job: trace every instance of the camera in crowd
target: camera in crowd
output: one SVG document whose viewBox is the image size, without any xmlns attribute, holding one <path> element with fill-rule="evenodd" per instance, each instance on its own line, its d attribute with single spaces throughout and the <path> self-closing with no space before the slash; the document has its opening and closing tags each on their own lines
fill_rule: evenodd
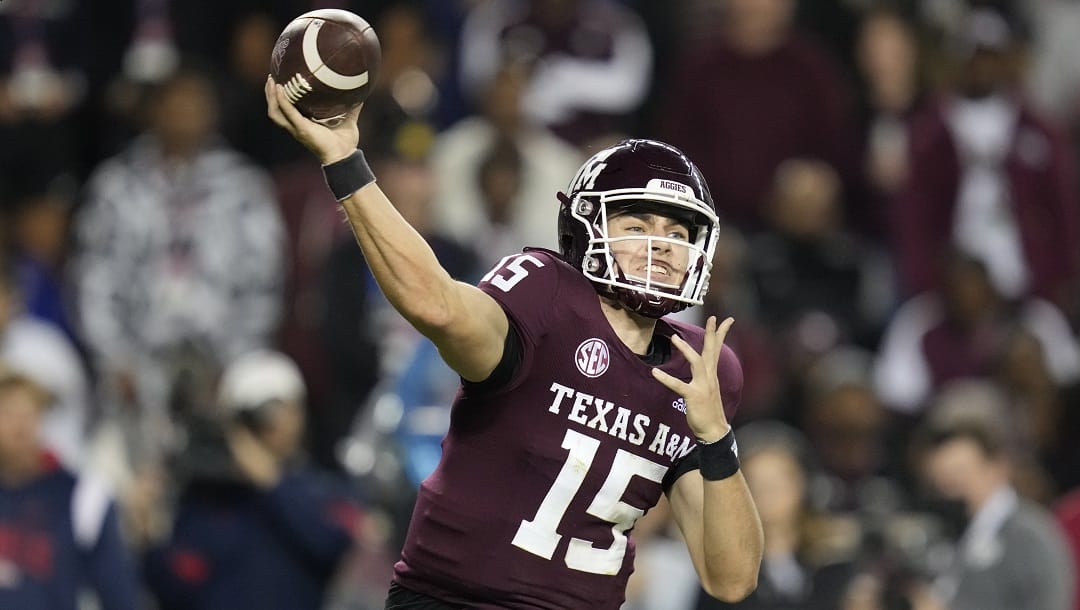
<svg viewBox="0 0 1080 610">
<path fill-rule="evenodd" d="M 907 610 L 912 607 L 912 595 L 916 588 L 930 585 L 938 574 L 942 573 L 951 562 L 957 533 L 951 517 L 934 509 L 878 515 L 864 521 L 861 547 L 858 560 L 859 571 L 875 578 L 880 584 L 879 607 L 885 610 Z"/>
<path fill-rule="evenodd" d="M 274 412 L 288 402 L 302 403 L 306 390 L 300 371 L 293 361 L 283 354 L 268 350 L 257 350 L 245 354 L 221 369 L 212 358 L 206 356 L 177 358 L 170 399 L 171 412 L 178 429 L 178 439 L 171 461 L 173 475 L 181 482 L 242 482 L 247 479 L 238 467 L 228 439 L 229 431 L 236 426 L 245 429 L 260 441 L 271 426 Z"/>
</svg>

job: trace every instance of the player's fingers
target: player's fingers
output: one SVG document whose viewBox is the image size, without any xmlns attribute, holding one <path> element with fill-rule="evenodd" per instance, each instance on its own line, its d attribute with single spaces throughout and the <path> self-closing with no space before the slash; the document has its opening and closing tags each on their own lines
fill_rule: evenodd
<svg viewBox="0 0 1080 610">
<path fill-rule="evenodd" d="M 292 127 L 282 113 L 278 99 L 275 84 L 269 75 L 264 88 L 267 102 L 267 113 L 270 119 L 276 124 L 292 132 Z"/>
<path fill-rule="evenodd" d="M 684 395 L 688 388 L 688 384 L 657 368 L 653 368 L 651 369 L 654 379 L 655 379 L 670 390 L 680 395 L 680 396 Z"/>
<path fill-rule="evenodd" d="M 723 346 L 726 341 L 727 334 L 734 323 L 734 318 L 728 317 L 718 327 L 713 335 L 715 348 L 715 353 L 711 355 L 711 361 L 714 367 L 718 362 L 721 351 Z"/>
<path fill-rule="evenodd" d="M 711 324 L 707 325 L 702 353 L 703 360 L 714 370 L 718 363 L 721 352 L 729 329 L 734 322 L 733 318 L 729 317 L 718 325 L 715 322 L 715 318 L 710 318 Z"/>
<path fill-rule="evenodd" d="M 702 357 L 695 349 L 678 335 L 672 335 L 671 342 L 674 347 L 681 353 L 690 365 L 692 373 L 695 377 L 702 373 Z"/>
<path fill-rule="evenodd" d="M 276 108 L 276 95 L 273 88 L 273 81 L 272 77 L 268 75 L 265 83 L 264 84 L 264 95 L 266 99 L 268 114 L 272 116 L 273 113 Z"/>
<path fill-rule="evenodd" d="M 286 121 L 298 132 L 303 132 L 310 122 L 298 111 L 286 95 L 284 87 L 280 85 L 275 85 L 277 104 Z"/>
<path fill-rule="evenodd" d="M 715 316 L 709 315 L 705 324 L 705 331 L 701 353 L 702 359 L 706 362 L 712 362 L 719 349 L 716 344 L 716 335 L 717 321 Z"/>
</svg>

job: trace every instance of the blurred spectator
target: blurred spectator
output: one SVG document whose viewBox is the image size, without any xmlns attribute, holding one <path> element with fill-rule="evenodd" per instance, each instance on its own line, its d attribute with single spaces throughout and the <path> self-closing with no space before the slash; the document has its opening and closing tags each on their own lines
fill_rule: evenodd
<svg viewBox="0 0 1080 610">
<path fill-rule="evenodd" d="M 1071 607 L 1075 572 L 1063 540 L 1062 532 L 1047 510 L 1019 496 L 1010 481 L 1015 461 L 1010 419 L 1004 408 L 1004 397 L 999 395 L 993 385 L 971 383 L 955 385 L 943 392 L 926 425 L 920 461 L 927 482 L 944 500 L 960 502 L 968 519 L 951 566 L 935 579 L 934 590 L 943 606 L 955 610 L 984 610 L 1024 608 L 1028 610 L 1065 610 Z"/>
<path fill-rule="evenodd" d="M 379 74 L 358 121 L 359 128 L 365 143 L 365 152 L 369 157 L 389 155 L 417 158 L 427 156 L 436 133 L 433 116 L 437 108 L 440 92 L 436 85 L 443 67 L 440 62 L 438 49 L 429 35 L 423 13 L 414 4 L 400 3 L 383 12 L 374 24 L 379 37 L 382 54 Z"/>
<path fill-rule="evenodd" d="M 0 358 L 10 367 L 37 380 L 50 394 L 51 406 L 40 418 L 41 443 L 69 469 L 81 471 L 85 456 L 87 428 L 91 413 L 90 386 L 84 364 L 75 347 L 65 335 L 52 324 L 28 314 L 23 308 L 21 294 L 16 284 L 15 267 L 0 254 Z"/>
<path fill-rule="evenodd" d="M 165 79 L 179 66 L 180 52 L 176 43 L 176 33 L 170 9 L 171 0 L 138 0 L 129 4 L 133 12 L 133 31 L 123 58 L 122 70 L 124 77 L 134 82 L 145 83 L 156 83 Z"/>
<path fill-rule="evenodd" d="M 894 198 L 907 179 L 909 134 L 911 119 L 924 102 L 923 63 L 916 26 L 898 11 L 887 8 L 869 9 L 860 20 L 856 33 L 855 60 L 862 85 L 860 133 L 860 156 L 862 160 L 862 179 L 866 188 L 865 197 L 853 207 L 852 213 L 859 229 L 875 236 L 885 236 L 888 229 L 887 219 Z"/>
<path fill-rule="evenodd" d="M 11 182 L 9 209 L 0 212 L 0 232 L 8 234 L 0 237 L 0 244 L 7 244 L 17 273 L 17 279 L 25 310 L 36 317 L 51 323 L 64 332 L 72 342 L 77 342 L 66 286 L 63 281 L 63 271 L 69 249 L 69 222 L 78 184 L 73 174 L 56 170 L 47 170 L 40 166 L 36 168 L 25 168 L 20 177 Z"/>
<path fill-rule="evenodd" d="M 375 507 L 388 518 L 389 538 L 388 548 L 398 548 L 404 541 L 420 484 L 434 471 L 442 456 L 442 443 L 450 424 L 450 407 L 459 388 L 460 378 L 441 358 L 434 344 L 426 340 L 420 340 L 402 365 L 400 373 L 384 376 L 380 385 L 374 389 L 369 404 L 350 425 L 349 434 L 340 447 L 341 459 L 346 469 L 375 500 Z"/>
<path fill-rule="evenodd" d="M 556 249 L 555 193 L 565 186 L 565 176 L 574 174 L 583 159 L 577 150 L 522 114 L 522 104 L 529 77 L 525 66 L 519 63 L 502 66 L 488 86 L 481 102 L 482 113 L 462 120 L 438 136 L 432 154 L 432 162 L 438 184 L 439 194 L 433 210 L 436 221 L 442 230 L 462 243 L 474 244 L 486 268 L 525 243 Z"/>
<path fill-rule="evenodd" d="M 0 366 L 0 535 L 0 607 L 24 610 L 75 610 L 81 607 L 88 587 L 102 610 L 129 610 L 138 607 L 136 574 L 118 527 L 117 512 L 106 488 L 101 482 L 85 474 L 77 476 L 60 466 L 46 454 L 38 440 L 41 419 L 51 400 L 47 392 L 28 377 Z"/>
<path fill-rule="evenodd" d="M 229 58 L 238 37 L 244 37 L 253 15 L 268 16 L 278 24 L 274 28 L 280 31 L 288 20 L 321 4 L 305 0 L 240 0 L 224 3 L 213 0 L 127 0 L 124 7 L 128 13 L 117 25 L 118 29 L 129 25 L 126 51 L 123 59 L 122 70 L 124 78 L 140 83 L 153 84 L 163 82 L 183 63 L 191 58 L 217 64 L 224 58 Z M 265 58 L 263 80 L 268 67 L 269 50 Z M 117 2 L 121 0 L 102 0 L 102 2 Z"/>
<path fill-rule="evenodd" d="M 733 227 L 727 226 L 720 230 L 710 278 L 710 287 L 702 307 L 688 309 L 674 315 L 686 318 L 693 323 L 702 323 L 708 315 L 735 317 L 740 322 L 731 328 L 725 343 L 738 353 L 743 367 L 744 383 L 740 406 L 735 425 L 761 417 L 775 416 L 783 393 L 787 390 L 785 372 L 782 368 L 782 353 L 778 349 L 771 330 L 759 320 L 756 291 L 749 277 L 748 248 L 745 238 Z"/>
<path fill-rule="evenodd" d="M 260 91 L 269 68 L 270 49 L 287 21 L 312 8 L 318 3 L 289 0 L 235 0 L 228 2 L 209 0 L 95 0 L 89 31 L 111 33 L 94 39 L 95 89 L 98 115 L 97 152 L 100 157 L 113 155 L 139 131 L 138 118 L 142 97 L 169 78 L 184 63 L 196 62 L 207 67 L 208 74 L 217 79 L 222 90 L 222 130 L 237 149 L 263 163 L 276 163 L 293 158 L 299 147 L 278 137 L 258 122 L 265 119 L 265 109 L 251 100 L 252 79 L 257 71 L 256 89 Z"/>
<path fill-rule="evenodd" d="M 995 379 L 1007 394 L 1017 433 L 1025 445 L 1029 446 L 1050 479 L 1052 497 L 1080 485 L 1080 447 L 1074 440 L 1080 436 L 1080 412 L 1071 406 L 1077 404 L 1080 387 L 1075 380 L 1070 383 L 1061 384 L 1056 380 L 1050 360 L 1056 355 L 1045 347 L 1040 337 L 1022 328 L 1013 331 L 1006 341 L 995 368 Z"/>
<path fill-rule="evenodd" d="M 30 0 L 14 0 L 0 5 L 0 140 L 5 143 L 0 149 L 0 179 L 17 176 L 19 172 L 34 168 L 38 164 L 55 164 L 65 168 L 78 168 L 82 133 L 77 127 L 76 119 L 86 94 L 88 65 L 91 59 L 88 31 L 82 25 L 87 18 L 88 5 L 78 2 L 45 2 Z"/>
<path fill-rule="evenodd" d="M 647 32 L 637 15 L 614 0 L 489 0 L 479 4 L 467 15 L 461 36 L 461 80 L 465 92 L 477 99 L 488 89 L 502 67 L 508 63 L 525 63 L 532 67 L 522 100 L 525 115 L 532 122 L 550 128 L 560 137 L 584 149 L 596 141 L 627 130 L 626 123 L 645 99 L 652 69 L 652 45 Z"/>
<path fill-rule="evenodd" d="M 239 16 L 231 32 L 226 64 L 219 80 L 222 100 L 220 125 L 224 136 L 232 146 L 261 165 L 271 170 L 300 158 L 304 151 L 295 140 L 278 130 L 268 129 L 265 108 L 265 97 L 263 91 L 269 67 L 268 60 L 280 31 L 285 27 L 270 13 L 259 9 Z"/>
<path fill-rule="evenodd" d="M 788 159 L 778 166 L 762 216 L 767 229 L 750 238 L 747 262 L 757 295 L 758 314 L 763 324 L 773 329 L 778 341 L 783 344 L 801 333 L 800 329 L 812 315 L 832 325 L 833 341 L 863 341 L 870 344 L 883 324 L 892 302 L 887 264 L 868 249 L 858 237 L 843 228 L 842 186 L 836 173 L 826 162 L 813 159 Z"/>
<path fill-rule="evenodd" d="M 913 124 L 909 178 L 894 206 L 892 217 L 897 265 L 905 295 L 941 287 L 940 260 L 953 245 L 984 261 L 997 290 L 1008 299 L 1036 294 L 1071 309 L 1080 243 L 1080 220 L 1072 153 L 1062 132 L 1036 114 L 1013 86 L 1011 54 L 1015 53 L 1015 41 L 1009 24 L 996 12 L 984 8 L 970 12 L 950 46 L 956 64 L 955 88 L 924 111 Z"/>
<path fill-rule="evenodd" d="M 909 431 L 892 420 L 874 392 L 871 374 L 872 354 L 857 347 L 836 347 L 820 356 L 810 367 L 804 376 L 803 410 L 797 417 L 819 464 L 815 501 L 821 507 L 829 510 L 878 515 L 902 510 L 908 504 L 897 475 L 903 471 L 903 454 Z"/>
<path fill-rule="evenodd" d="M 190 444 L 179 460 L 195 460 L 217 453 L 221 460 L 193 464 L 192 475 L 181 490 L 174 523 L 167 540 L 143 540 L 151 545 L 144 562 L 147 581 L 163 610 L 187 608 L 204 610 L 248 608 L 271 609 L 321 608 L 327 587 L 359 530 L 361 512 L 341 483 L 299 464 L 304 418 L 305 388 L 299 369 L 287 356 L 273 351 L 255 351 L 240 356 L 226 367 L 219 386 L 217 429 L 189 437 Z"/>
<path fill-rule="evenodd" d="M 139 131 L 140 102 L 153 87 L 166 79 L 179 67 L 181 50 L 176 41 L 176 29 L 169 6 L 191 5 L 195 2 L 173 3 L 168 0 L 98 0 L 92 17 L 99 31 L 110 30 L 115 34 L 104 41 L 96 41 L 95 52 L 97 63 L 92 93 L 99 98 L 92 101 L 100 104 L 96 138 L 95 159 L 102 159 L 117 154 Z M 221 22 L 221 10 L 210 13 L 217 24 Z"/>
<path fill-rule="evenodd" d="M 349 226 L 341 222 L 340 210 L 327 188 L 318 165 L 304 163 L 279 167 L 274 173 L 276 192 L 280 202 L 289 255 L 283 293 L 285 297 L 277 347 L 294 359 L 304 375 L 309 395 L 309 447 L 316 461 L 326 468 L 338 468 L 329 438 L 337 438 L 347 424 L 334 415 L 336 384 L 342 382 L 363 390 L 359 396 L 364 396 L 374 377 L 378 355 L 371 351 L 372 340 L 358 342 L 348 363 L 332 363 L 322 331 L 327 316 L 347 316 L 361 326 L 366 319 L 367 309 L 338 312 L 330 311 L 324 297 L 328 261 L 336 242 L 350 238 Z M 335 376 L 334 367 L 352 369 L 352 374 L 339 380 Z"/>
<path fill-rule="evenodd" d="M 1022 3 L 1033 25 L 1033 39 L 1030 49 L 1031 70 L 1025 83 L 1033 101 L 1045 112 L 1070 129 L 1076 143 L 1080 142 L 1080 108 L 1080 67 L 1075 60 L 1080 51 L 1080 39 L 1075 34 L 1080 28 L 1080 4 L 1072 0 L 1039 0 Z"/>
<path fill-rule="evenodd" d="M 763 205 L 778 166 L 785 160 L 795 158 L 819 158 L 834 167 L 848 193 L 855 165 L 855 126 L 852 120 L 852 88 L 839 65 L 827 50 L 792 25 L 796 2 L 792 0 L 726 0 L 719 34 L 704 44 L 685 48 L 668 88 L 664 91 L 657 131 L 660 138 L 684 150 L 700 167 L 712 190 L 713 197 L 726 221 L 748 231 L 764 227 Z"/>
<path fill-rule="evenodd" d="M 1061 311 L 1048 301 L 1033 297 L 1015 303 L 1008 301 L 993 284 L 988 269 L 982 261 L 955 251 L 946 266 L 942 290 L 918 295 L 905 303 L 897 312 L 886 331 L 875 367 L 875 387 L 887 406 L 900 412 L 914 414 L 922 410 L 933 393 L 947 382 L 958 378 L 991 376 L 1013 329 L 1022 328 L 1037 338 L 1045 354 L 1050 373 L 1057 384 L 1063 385 L 1076 381 L 1080 373 L 1080 348 Z"/>
<path fill-rule="evenodd" d="M 856 44 L 861 13 L 884 3 L 862 0 L 819 0 L 815 2 L 799 2 L 796 11 L 796 21 L 803 29 L 812 34 L 828 47 L 833 55 L 841 61 L 849 72 L 854 72 L 851 53 Z"/>
<path fill-rule="evenodd" d="M 162 452 L 171 431 L 164 409 L 181 365 L 175 358 L 190 347 L 221 362 L 271 341 L 280 317 L 284 240 L 282 223 L 267 174 L 221 143 L 216 133 L 217 104 L 209 81 L 200 73 L 182 70 L 162 84 L 150 101 L 148 129 L 121 154 L 97 167 L 90 181 L 86 200 L 75 221 L 78 246 L 69 269 L 74 288 L 80 330 L 90 351 L 93 368 L 99 380 L 105 413 L 116 414 L 119 407 L 135 409 L 116 420 L 130 433 L 125 449 L 136 464 L 144 464 Z"/>
<path fill-rule="evenodd" d="M 314 458 L 325 467 L 339 467 L 338 443 L 349 433 L 357 414 L 369 400 L 369 395 L 382 377 L 383 350 L 388 338 L 384 333 L 388 330 L 378 317 L 381 295 L 362 257 L 353 253 L 358 249 L 350 234 L 339 238 L 332 244 L 313 288 L 321 306 L 315 328 L 317 345 L 325 361 L 326 391 L 323 405 L 315 405 L 310 423 Z"/>
<path fill-rule="evenodd" d="M 697 606 L 700 610 L 730 608 L 756 610 L 800 608 L 811 610 L 836 609 L 853 571 L 851 560 L 855 548 L 854 541 L 835 536 L 828 517 L 814 509 L 811 498 L 812 479 L 817 473 L 810 447 L 799 432 L 780 423 L 764 420 L 741 427 L 738 432 L 742 468 L 760 514 L 765 536 L 765 553 L 758 587 L 745 601 L 731 604 L 721 602 L 701 592 Z"/>
</svg>

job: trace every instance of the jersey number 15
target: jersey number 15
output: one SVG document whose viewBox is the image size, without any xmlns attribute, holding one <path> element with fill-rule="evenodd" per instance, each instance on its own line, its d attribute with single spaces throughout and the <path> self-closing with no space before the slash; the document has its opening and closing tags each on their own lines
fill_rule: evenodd
<svg viewBox="0 0 1080 610">
<path fill-rule="evenodd" d="M 590 573 L 610 575 L 618 574 L 622 566 L 627 544 L 626 532 L 645 511 L 621 501 L 634 475 L 660 483 L 668 468 L 619 448 L 606 480 L 585 512 L 612 524 L 613 543 L 607 548 L 596 548 L 592 542 L 577 538 L 571 538 L 565 557 L 565 563 L 569 568 Z M 573 430 L 567 430 L 561 446 L 569 452 L 567 459 L 532 520 L 522 521 L 512 542 L 515 546 L 546 559 L 551 559 L 562 537 L 557 529 L 570 503 L 579 490 L 600 446 L 600 441 Z"/>
</svg>

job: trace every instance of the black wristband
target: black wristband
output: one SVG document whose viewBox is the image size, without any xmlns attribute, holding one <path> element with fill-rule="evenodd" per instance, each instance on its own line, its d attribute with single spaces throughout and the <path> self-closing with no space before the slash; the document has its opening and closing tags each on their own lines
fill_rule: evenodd
<svg viewBox="0 0 1080 610">
<path fill-rule="evenodd" d="M 699 441 L 698 448 L 700 455 L 700 469 L 702 477 L 707 481 L 718 481 L 728 478 L 736 473 L 740 467 L 737 447 L 733 431 L 729 431 L 723 438 L 711 443 L 703 443 Z"/>
<path fill-rule="evenodd" d="M 361 150 L 357 150 L 347 157 L 331 164 L 322 166 L 323 171 L 326 182 L 336 200 L 340 202 L 354 193 L 361 188 L 375 181 L 376 179 Z"/>
</svg>

